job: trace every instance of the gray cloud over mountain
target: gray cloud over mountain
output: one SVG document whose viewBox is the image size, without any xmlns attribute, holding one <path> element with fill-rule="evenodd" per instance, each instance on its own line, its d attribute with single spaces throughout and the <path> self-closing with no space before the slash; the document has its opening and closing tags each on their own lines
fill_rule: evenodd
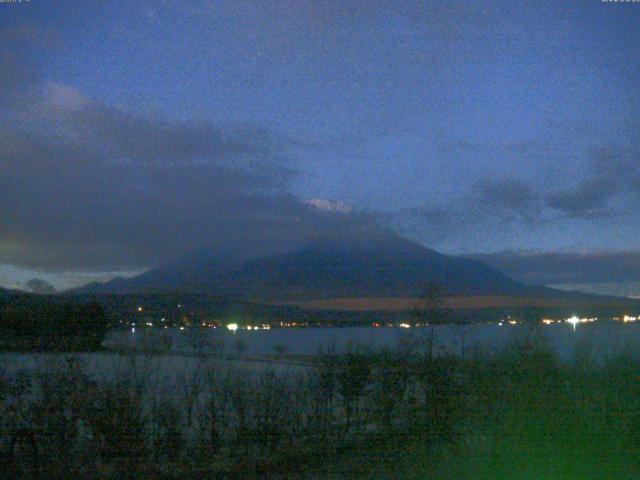
<svg viewBox="0 0 640 480">
<path fill-rule="evenodd" d="M 33 293 L 40 294 L 53 294 L 57 292 L 56 288 L 50 283 L 44 280 L 37 278 L 33 278 L 25 282 L 24 287 Z"/>
<path fill-rule="evenodd" d="M 285 224 L 301 229 L 343 218 L 345 214 L 328 214 L 300 201 L 287 192 L 287 186 L 295 176 L 294 151 L 308 147 L 273 131 L 250 125 L 214 125 L 208 122 L 181 122 L 152 115 L 141 115 L 93 101 L 72 87 L 44 81 L 34 81 L 22 90 L 4 94 L 0 157 L 3 161 L 0 177 L 0 262 L 46 270 L 135 268 L 165 262 L 198 247 L 237 240 Z M 29 101 L 17 102 L 18 97 Z"/>
<path fill-rule="evenodd" d="M 0 215 L 2 222 L 0 261 L 31 267 L 96 269 L 157 264 L 202 246 L 253 234 L 263 228 L 277 228 L 279 223 L 292 223 L 303 229 L 318 219 L 318 211 L 287 193 L 285 187 L 294 174 L 283 155 L 290 147 L 279 137 L 262 131 L 260 135 L 206 125 L 188 125 L 138 117 L 90 103 L 76 108 L 59 108 L 44 104 L 43 128 L 37 132 L 14 129 L 0 146 L 0 155 L 7 161 L 0 175 Z M 58 131 L 54 138 L 48 135 L 53 129 Z"/>
</svg>

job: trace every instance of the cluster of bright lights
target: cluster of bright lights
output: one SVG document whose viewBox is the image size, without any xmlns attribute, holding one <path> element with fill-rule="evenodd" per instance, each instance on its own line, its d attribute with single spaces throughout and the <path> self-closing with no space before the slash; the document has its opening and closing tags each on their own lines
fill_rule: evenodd
<svg viewBox="0 0 640 480">
<path fill-rule="evenodd" d="M 204 321 L 202 323 L 201 321 L 201 326 L 204 327 L 213 328 L 217 328 L 217 325 L 214 323 L 208 323 Z"/>
<path fill-rule="evenodd" d="M 556 320 L 548 318 L 541 319 L 541 322 L 546 325 L 565 322 L 571 324 L 575 330 L 578 323 L 591 323 L 597 321 L 597 317 L 588 318 L 586 317 L 580 318 L 575 315 L 563 320 Z M 230 331 L 235 333 L 238 329 L 255 330 L 266 330 L 271 329 L 271 325 L 267 324 L 252 325 L 240 326 L 236 323 L 230 323 L 225 326 Z M 640 321 L 640 316 L 625 315 L 622 317 L 613 317 L 613 320 L 628 323 Z M 506 322 L 510 325 L 516 325 L 520 323 L 518 320 L 512 318 L 509 314 L 507 317 L 500 320 L 498 325 L 503 326 Z M 280 322 L 280 327 L 291 327 L 306 326 L 305 324 L 296 322 Z M 217 328 L 218 324 L 214 322 L 201 321 L 201 327 Z M 407 329 L 413 326 L 408 323 L 401 323 L 394 325 L 398 327 Z M 381 327 L 385 326 L 382 322 L 373 322 L 372 327 Z M 142 305 L 136 307 L 137 312 L 143 313 L 144 309 Z M 131 332 L 135 333 L 136 322 L 131 323 Z M 153 322 L 147 320 L 144 325 L 150 327 L 154 326 Z M 166 318 L 161 318 L 159 322 L 166 323 Z M 185 330 L 185 326 L 180 326 L 179 330 Z M 416 328 L 423 325 L 415 324 Z M 166 324 L 162 328 L 169 328 Z M 178 308 L 183 307 L 179 303 Z M 387 326 L 394 326 L 393 324 L 388 324 Z"/>
<path fill-rule="evenodd" d="M 512 319 L 510 315 L 507 315 L 506 319 L 501 319 L 498 323 L 499 326 L 503 326 L 506 322 L 507 323 L 511 325 L 516 325 L 520 322 L 516 321 L 518 320 Z"/>
<path fill-rule="evenodd" d="M 556 323 L 562 323 L 564 322 L 569 323 L 575 327 L 578 323 L 591 323 L 597 321 L 598 319 L 597 317 L 587 318 L 578 318 L 577 316 L 573 316 L 564 320 L 557 320 L 546 318 L 542 319 L 541 322 L 546 325 L 550 325 Z M 511 318 L 512 317 L 507 317 L 507 319 L 503 319 L 499 321 L 498 325 L 502 326 L 506 323 L 512 325 L 516 325 L 520 323 L 519 321 Z M 627 321 L 633 321 L 632 319 Z M 634 318 L 633 316 L 629 318 Z M 640 320 L 640 317 L 637 318 Z"/>
<path fill-rule="evenodd" d="M 574 330 L 575 330 L 577 324 L 580 323 L 592 323 L 596 321 L 597 321 L 597 317 L 589 318 L 579 318 L 575 315 L 565 320 L 567 321 L 566 322 L 571 324 L 572 325 Z"/>
<path fill-rule="evenodd" d="M 280 327 L 298 327 L 298 326 L 302 327 L 306 326 L 306 324 L 295 322 L 282 322 L 282 321 L 278 324 L 280 324 Z"/>
</svg>

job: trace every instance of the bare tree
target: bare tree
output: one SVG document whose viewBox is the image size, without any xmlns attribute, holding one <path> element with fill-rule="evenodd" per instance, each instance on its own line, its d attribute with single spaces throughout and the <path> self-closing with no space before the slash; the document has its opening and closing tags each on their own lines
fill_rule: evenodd
<svg viewBox="0 0 640 480">
<path fill-rule="evenodd" d="M 273 347 L 275 355 L 277 360 L 281 360 L 286 352 L 287 352 L 287 346 L 283 344 L 279 343 Z"/>
<path fill-rule="evenodd" d="M 418 301 L 410 310 L 410 316 L 415 324 L 428 326 L 429 332 L 426 340 L 427 354 L 429 359 L 433 359 L 434 351 L 436 340 L 436 326 L 444 324 L 451 323 L 453 316 L 451 311 L 446 302 L 446 291 L 443 286 L 434 282 L 428 282 L 425 286 L 423 292 Z"/>
<path fill-rule="evenodd" d="M 241 339 L 238 338 L 235 343 L 235 348 L 237 356 L 240 358 L 246 353 L 248 349 L 248 345 Z"/>
</svg>

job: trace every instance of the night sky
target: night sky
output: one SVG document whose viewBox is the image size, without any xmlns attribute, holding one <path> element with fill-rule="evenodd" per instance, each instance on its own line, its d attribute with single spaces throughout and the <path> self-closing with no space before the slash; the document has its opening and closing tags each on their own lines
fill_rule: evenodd
<svg viewBox="0 0 640 480">
<path fill-rule="evenodd" d="M 336 209 L 342 214 L 372 220 L 441 252 L 475 256 L 522 280 L 627 295 L 640 295 L 640 3 L 614 3 L 597 0 L 469 2 L 357 1 L 88 1 L 35 0 L 21 3 L 0 3 L 0 285 L 43 292 L 151 267 L 202 246 L 203 238 L 248 234 L 258 225 L 292 221 L 313 225 L 321 210 Z"/>
</svg>

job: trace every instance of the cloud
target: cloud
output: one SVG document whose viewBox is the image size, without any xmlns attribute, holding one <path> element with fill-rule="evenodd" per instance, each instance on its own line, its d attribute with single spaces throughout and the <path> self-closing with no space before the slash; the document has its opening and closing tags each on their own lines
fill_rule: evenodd
<svg viewBox="0 0 640 480">
<path fill-rule="evenodd" d="M 504 178 L 500 179 L 486 179 L 475 184 L 473 195 L 475 198 L 473 203 L 483 209 L 489 210 L 492 215 L 500 215 L 509 218 L 517 217 L 532 220 L 539 212 L 537 198 L 532 188 L 520 179 L 512 178 Z"/>
<path fill-rule="evenodd" d="M 458 215 L 456 211 L 452 208 L 436 205 L 426 205 L 423 206 L 405 209 L 393 215 L 388 215 L 385 223 L 402 233 L 407 235 L 418 234 L 424 240 L 428 242 L 438 242 L 458 234 L 464 227 L 467 222 L 464 215 Z"/>
<path fill-rule="evenodd" d="M 306 201 L 305 203 L 319 210 L 323 211 L 349 213 L 353 211 L 351 207 L 343 203 L 324 199 L 315 198 Z"/>
<path fill-rule="evenodd" d="M 475 254 L 470 257 L 487 264 L 515 278 L 528 283 L 549 285 L 558 284 L 607 284 L 619 282 L 640 282 L 640 251 L 635 250 L 630 251 L 577 253 L 573 252 L 564 253 L 550 252 L 527 252 L 509 251 L 487 254 Z"/>
<path fill-rule="evenodd" d="M 615 224 L 636 222 L 640 204 L 640 153 L 633 145 L 625 148 L 611 145 L 587 150 L 581 162 L 576 161 L 574 186 L 567 186 L 567 176 L 560 178 L 549 176 L 547 182 L 516 176 L 487 176 L 449 196 L 446 201 L 435 201 L 415 207 L 398 210 L 389 222 L 404 233 L 426 242 L 447 248 L 452 245 L 464 251 L 475 251 L 482 242 L 487 249 L 498 247 L 491 242 L 500 235 L 500 241 L 515 244 L 529 243 L 535 234 L 537 242 L 544 241 L 544 234 L 561 240 L 567 230 L 593 231 L 600 228 L 604 233 Z M 469 141 L 463 148 L 484 148 Z M 536 155 L 545 153 L 535 148 Z"/>
<path fill-rule="evenodd" d="M 57 291 L 53 285 L 46 281 L 38 278 L 33 278 L 24 283 L 24 287 L 29 291 L 33 293 L 40 294 L 53 294 L 57 292 Z"/>
<path fill-rule="evenodd" d="M 62 85 L 56 82 L 49 81 L 44 84 L 44 102 L 52 107 L 64 110 L 65 109 L 81 109 L 89 104 L 89 99 L 78 90 L 69 86 Z"/>
<path fill-rule="evenodd" d="M 459 241 L 471 240 L 484 230 L 494 228 L 495 225 L 507 223 L 520 223 L 529 224 L 542 222 L 540 199 L 531 187 L 521 180 L 514 178 L 500 178 L 498 179 L 484 179 L 472 185 L 471 189 L 463 193 L 460 197 L 451 199 L 447 204 L 435 203 L 404 209 L 391 216 L 387 222 L 395 228 L 408 235 L 415 236 L 428 243 L 449 242 L 454 238 Z"/>
<path fill-rule="evenodd" d="M 608 214 L 608 208 L 610 199 L 616 192 L 616 184 L 607 178 L 592 178 L 582 183 L 574 189 L 556 192 L 551 194 L 546 197 L 546 204 L 571 218 L 580 218 L 587 219 L 605 216 Z"/>
<path fill-rule="evenodd" d="M 29 25 L 17 25 L 12 27 L 0 28 L 0 63 L 2 67 L 0 71 L 0 115 L 7 114 L 1 109 L 23 105 L 32 100 L 33 96 L 33 87 L 42 80 L 41 73 L 41 67 L 43 62 L 50 54 L 52 50 L 59 49 L 62 45 L 62 40 L 58 31 L 51 29 L 45 29 Z"/>
<path fill-rule="evenodd" d="M 97 101 L 73 86 L 43 77 L 37 53 L 38 31 L 0 33 L 23 38 L 30 54 L 18 58 L 7 44 L 0 45 L 0 56 L 10 59 L 0 71 L 0 89 L 0 160 L 0 263 L 45 272 L 132 271 L 168 262 L 198 249 L 222 249 L 258 238 L 290 238 L 289 232 L 329 231 L 338 225 L 371 221 L 369 216 L 339 208 L 325 212 L 289 194 L 292 181 L 297 178 L 299 157 L 317 146 L 252 123 L 217 124 L 207 121 L 179 121 L 136 105 L 135 111 Z"/>
<path fill-rule="evenodd" d="M 278 133 L 251 125 L 215 125 L 205 122 L 179 122 L 157 116 L 144 116 L 93 101 L 71 86 L 42 82 L 34 86 L 34 101 L 25 106 L 12 107 L 5 121 L 0 121 L 3 131 L 0 148 L 3 167 L 0 171 L 0 263 L 52 270 L 132 269 L 167 262 L 196 248 L 232 243 L 268 230 L 318 228 L 344 220 L 344 211 L 327 216 L 289 194 L 288 186 L 296 174 L 294 157 L 305 145 Z"/>
<path fill-rule="evenodd" d="M 637 188 L 640 183 L 640 154 L 611 147 L 596 149 L 590 153 L 591 173 L 574 188 L 552 193 L 546 197 L 546 204 L 569 218 L 588 219 L 605 216 L 613 214 L 611 203 L 621 196 L 627 202 L 631 201 L 635 203 L 640 199 Z"/>
</svg>

